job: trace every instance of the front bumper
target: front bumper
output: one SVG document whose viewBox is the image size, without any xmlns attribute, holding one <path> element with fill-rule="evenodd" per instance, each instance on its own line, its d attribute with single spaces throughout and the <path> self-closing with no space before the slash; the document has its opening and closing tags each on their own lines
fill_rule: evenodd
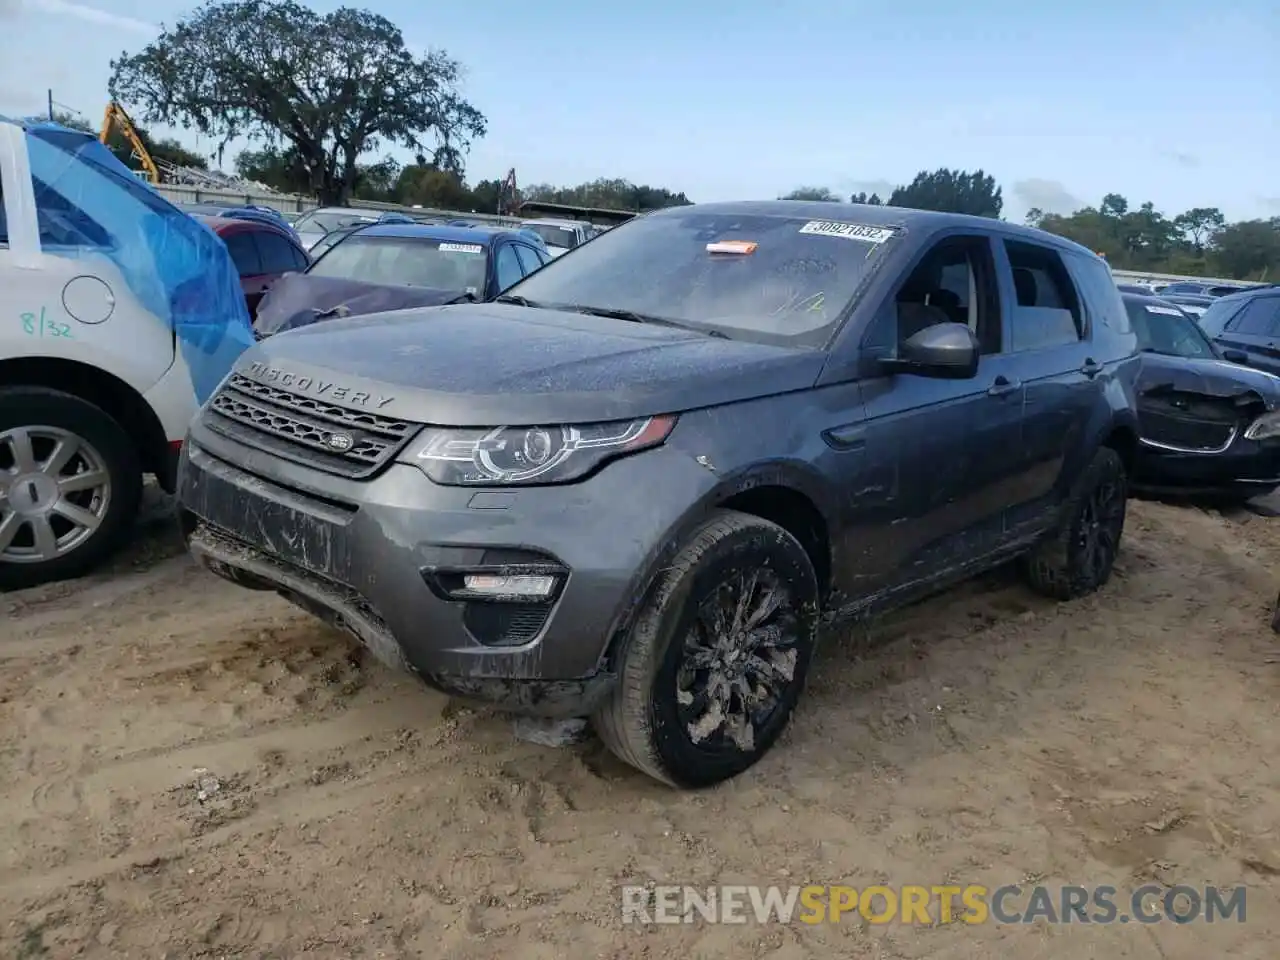
<svg viewBox="0 0 1280 960">
<path fill-rule="evenodd" d="M 1133 483 L 1134 488 L 1151 492 L 1246 495 L 1265 493 L 1280 485 L 1280 440 L 1255 441 L 1237 437 L 1226 450 L 1219 453 L 1187 453 L 1153 447 L 1144 443 L 1140 447 L 1137 468 Z"/>
<path fill-rule="evenodd" d="M 183 529 L 193 556 L 213 572 L 242 585 L 273 590 L 357 637 L 384 663 L 419 674 L 428 684 L 453 695 L 497 703 L 509 709 L 547 716 L 585 716 L 613 686 L 606 659 L 611 641 L 625 630 L 672 531 L 706 491 L 709 475 L 688 456 L 663 446 L 610 464 L 584 483 L 553 487 L 483 490 L 438 486 L 411 465 L 394 464 L 370 481 L 349 480 L 276 458 L 217 435 L 197 421 L 183 449 L 177 490 Z M 430 587 L 431 571 L 550 563 L 566 571 L 559 595 L 547 604 L 448 599 Z"/>
</svg>

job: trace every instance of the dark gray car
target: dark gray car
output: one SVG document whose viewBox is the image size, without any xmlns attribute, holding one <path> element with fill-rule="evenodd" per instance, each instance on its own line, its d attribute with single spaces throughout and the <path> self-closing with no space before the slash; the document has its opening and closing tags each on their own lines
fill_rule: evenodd
<svg viewBox="0 0 1280 960">
<path fill-rule="evenodd" d="M 882 610 L 1019 555 L 1035 587 L 1062 600 L 1089 593 L 1108 580 L 1125 519 L 1127 471 L 1136 452 L 1135 336 L 1108 267 L 1087 249 L 1047 234 L 992 220 L 892 208 L 803 202 L 691 205 L 650 214 L 612 230 L 520 282 L 496 302 L 426 308 L 331 322 L 274 337 L 252 348 L 192 425 L 181 467 L 181 520 L 193 554 L 216 573 L 246 586 L 274 590 L 357 636 L 382 659 L 449 693 L 543 716 L 592 717 L 604 741 L 623 759 L 665 782 L 684 787 L 717 783 L 751 766 L 778 737 L 800 695 L 821 625 Z"/>
</svg>

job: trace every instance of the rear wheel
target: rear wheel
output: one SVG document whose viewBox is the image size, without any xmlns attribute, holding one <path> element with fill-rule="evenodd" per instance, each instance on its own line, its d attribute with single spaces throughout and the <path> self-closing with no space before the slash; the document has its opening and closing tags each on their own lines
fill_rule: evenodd
<svg viewBox="0 0 1280 960">
<path fill-rule="evenodd" d="M 1071 600 L 1094 592 L 1109 580 L 1118 552 L 1126 516 L 1128 492 L 1127 476 L 1122 459 L 1115 450 L 1102 446 L 1079 479 L 1066 507 L 1063 524 L 1053 536 L 1040 544 L 1026 560 L 1025 569 L 1029 582 L 1038 592 L 1058 600 Z"/>
<path fill-rule="evenodd" d="M 683 789 L 707 786 L 731 778 L 758 762 L 783 731 L 804 686 L 815 644 L 819 613 L 817 577 L 803 546 L 782 527 L 751 515 L 722 510 L 696 529 L 656 585 L 625 642 L 620 655 L 618 687 L 592 720 L 606 745 L 623 760 L 659 780 Z"/>
<path fill-rule="evenodd" d="M 141 491 L 141 472 L 135 448 L 122 427 L 101 409 L 73 395 L 38 387 L 0 388 L 0 589 L 18 589 L 84 574 L 118 547 L 137 512 Z"/>
</svg>

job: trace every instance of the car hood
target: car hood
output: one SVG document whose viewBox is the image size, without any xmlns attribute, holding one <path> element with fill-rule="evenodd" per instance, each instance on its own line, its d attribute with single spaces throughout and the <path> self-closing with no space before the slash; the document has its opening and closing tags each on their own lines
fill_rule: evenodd
<svg viewBox="0 0 1280 960">
<path fill-rule="evenodd" d="M 1139 393 L 1143 395 L 1175 392 L 1201 395 L 1209 398 L 1247 401 L 1251 395 L 1265 404 L 1268 410 L 1280 408 L 1280 378 L 1270 373 L 1220 359 L 1171 357 L 1152 353 L 1144 353 L 1138 383 Z"/>
<path fill-rule="evenodd" d="M 566 312 L 490 303 L 408 309 L 305 327 L 263 340 L 239 359 L 237 371 L 264 383 L 407 420 L 450 426 L 529 425 L 620 420 L 705 407 L 808 388 L 816 381 L 825 360 L 825 353 L 711 337 L 678 329 Z"/>
<path fill-rule="evenodd" d="M 418 307 L 441 305 L 465 295 L 467 291 L 399 285 L 367 283 L 343 278 L 314 276 L 308 273 L 290 273 L 284 275 L 272 285 L 259 305 L 254 325 L 255 333 L 259 339 L 323 321 Z"/>
</svg>

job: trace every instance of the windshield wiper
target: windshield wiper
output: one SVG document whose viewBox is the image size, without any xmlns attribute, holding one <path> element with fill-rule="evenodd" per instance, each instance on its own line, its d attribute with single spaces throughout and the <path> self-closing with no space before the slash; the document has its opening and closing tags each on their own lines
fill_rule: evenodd
<svg viewBox="0 0 1280 960">
<path fill-rule="evenodd" d="M 568 304 L 560 308 L 580 313 L 631 322 L 656 325 L 686 330 L 719 339 L 730 339 L 727 335 L 719 330 L 703 328 L 668 318 L 627 310 Z"/>
<path fill-rule="evenodd" d="M 471 303 L 478 302 L 478 298 L 475 293 L 468 291 L 445 302 L 448 304 Z"/>
<path fill-rule="evenodd" d="M 543 305 L 519 295 L 508 295 L 504 294 L 495 298 L 493 302 L 500 303 L 517 305 L 532 308 L 543 308 Z"/>
</svg>

